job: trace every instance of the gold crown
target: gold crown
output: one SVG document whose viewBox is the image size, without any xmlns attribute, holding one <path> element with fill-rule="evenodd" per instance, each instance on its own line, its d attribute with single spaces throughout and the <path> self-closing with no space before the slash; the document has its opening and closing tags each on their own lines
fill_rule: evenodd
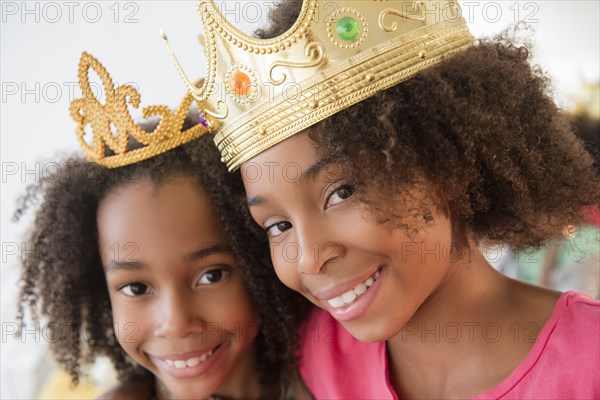
<svg viewBox="0 0 600 400">
<path fill-rule="evenodd" d="M 277 37 L 270 39 L 257 39 L 240 32 L 225 19 L 213 1 L 200 0 L 199 13 L 203 23 L 205 48 L 207 63 L 207 76 L 201 88 L 194 87 L 187 78 L 163 34 L 167 46 L 192 95 L 199 101 L 210 101 L 214 108 L 205 112 L 221 121 L 221 127 L 214 139 L 222 155 L 222 160 L 232 170 L 273 145 L 343 109 L 413 76 L 418 72 L 440 62 L 453 53 L 471 45 L 473 41 L 456 0 L 402 0 L 328 1 L 304 0 L 298 19 L 289 30 Z"/>
<path fill-rule="evenodd" d="M 104 66 L 90 54 L 84 52 L 80 59 L 78 71 L 79 84 L 84 97 L 75 99 L 70 106 L 70 114 L 77 124 L 77 137 L 87 159 L 109 168 L 113 168 L 131 164 L 158 155 L 196 138 L 216 127 L 216 122 L 204 118 L 200 111 L 199 124 L 182 132 L 182 128 L 190 106 L 195 99 L 188 93 L 181 102 L 175 113 L 164 105 L 147 106 L 142 109 L 143 118 L 160 116 L 160 122 L 154 131 L 146 132 L 136 124 L 129 113 L 128 105 L 139 108 L 141 97 L 136 88 L 126 84 L 115 87 L 111 78 Z M 94 70 L 101 79 L 104 90 L 105 105 L 95 96 L 90 86 L 89 77 L 90 68 Z M 91 144 L 85 140 L 87 124 L 91 127 Z M 198 105 L 201 109 L 205 107 L 202 103 Z"/>
</svg>

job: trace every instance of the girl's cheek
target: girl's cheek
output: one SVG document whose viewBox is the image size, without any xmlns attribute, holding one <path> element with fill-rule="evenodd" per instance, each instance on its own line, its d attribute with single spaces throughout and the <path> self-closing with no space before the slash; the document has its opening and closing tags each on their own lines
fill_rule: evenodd
<svg viewBox="0 0 600 400">
<path fill-rule="evenodd" d="M 283 263 L 274 261 L 275 267 L 275 272 L 279 280 L 286 286 L 291 289 L 299 292 L 302 287 L 300 277 L 297 273 L 295 266 L 289 264 L 284 262 Z M 281 265 L 285 263 L 287 265 Z"/>
<path fill-rule="evenodd" d="M 123 304 L 123 302 L 116 300 L 111 298 L 112 313 L 113 317 L 113 322 L 123 324 L 126 322 L 135 322 L 136 313 L 131 305 Z M 140 310 L 136 311 L 139 318 L 140 313 Z"/>
</svg>

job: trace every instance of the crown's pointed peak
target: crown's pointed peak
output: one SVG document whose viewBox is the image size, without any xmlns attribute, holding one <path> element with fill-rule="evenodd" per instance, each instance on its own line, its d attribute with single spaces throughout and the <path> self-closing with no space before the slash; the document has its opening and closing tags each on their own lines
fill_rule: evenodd
<svg viewBox="0 0 600 400">
<path fill-rule="evenodd" d="M 201 0 L 198 9 L 204 27 L 207 74 L 205 85 L 200 91 L 187 85 L 197 99 L 208 100 L 218 112 L 211 115 L 220 120 L 221 129 L 215 136 L 215 141 L 230 169 L 234 169 L 271 146 L 335 113 L 413 76 L 422 70 L 437 64 L 453 54 L 472 45 L 473 41 L 456 0 L 376 0 L 328 1 L 304 0 L 297 19 L 285 32 L 274 38 L 258 39 L 243 33 L 227 20 L 214 1 Z M 284 1 L 278 6 L 285 7 L 289 4 Z"/>
<path fill-rule="evenodd" d="M 178 110 L 174 112 L 164 105 L 145 106 L 142 111 L 145 118 L 156 116 L 160 117 L 160 123 L 154 131 L 149 133 L 140 128 L 135 122 L 129 111 L 128 104 L 138 109 L 142 96 L 131 84 L 115 85 L 106 69 L 99 60 L 87 52 L 83 52 L 80 58 L 78 72 L 79 84 L 84 97 L 74 99 L 69 108 L 71 116 L 77 124 L 76 135 L 84 154 L 88 160 L 110 168 L 131 164 L 155 156 L 192 140 L 208 131 L 214 125 L 211 121 L 207 121 L 182 132 L 183 123 L 192 100 L 190 93 L 186 95 Z M 89 76 L 90 70 L 94 70 L 102 82 L 105 104 L 102 104 L 90 86 Z M 139 143 L 142 147 L 128 149 L 128 143 Z M 84 137 L 91 130 L 86 128 L 91 128 L 92 142 Z M 108 147 L 110 155 L 105 154 Z"/>
<path fill-rule="evenodd" d="M 319 1 L 315 0 L 304 0 L 298 17 L 292 26 L 287 30 L 281 34 L 272 38 L 262 39 L 256 38 L 245 33 L 240 30 L 227 19 L 213 0 L 203 1 L 199 2 L 198 10 L 206 31 L 210 32 L 214 32 L 235 46 L 244 50 L 264 54 L 268 48 L 273 52 L 277 52 L 288 47 L 307 32 L 308 28 L 315 19 L 317 13 Z"/>
</svg>

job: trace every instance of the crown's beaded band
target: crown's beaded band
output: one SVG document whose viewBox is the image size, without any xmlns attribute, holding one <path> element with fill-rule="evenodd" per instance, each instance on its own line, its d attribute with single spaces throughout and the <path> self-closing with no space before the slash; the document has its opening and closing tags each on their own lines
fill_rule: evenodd
<svg viewBox="0 0 600 400">
<path fill-rule="evenodd" d="M 164 105 L 147 106 L 142 109 L 143 118 L 160 116 L 160 121 L 154 132 L 146 132 L 135 123 L 128 110 L 128 104 L 138 109 L 141 98 L 139 92 L 130 85 L 122 85 L 115 87 L 111 78 L 104 66 L 89 53 L 84 52 L 81 56 L 78 71 L 79 83 L 84 97 L 76 99 L 70 104 L 70 114 L 77 124 L 77 138 L 85 156 L 89 160 L 108 168 L 116 168 L 143 160 L 165 152 L 197 138 L 216 126 L 216 122 L 206 120 L 184 131 L 182 130 L 189 108 L 194 100 L 191 94 L 186 94 L 175 113 Z M 97 73 L 103 84 L 106 101 L 103 105 L 95 96 L 90 86 L 89 79 L 90 68 Z M 87 125 L 91 127 L 91 144 L 85 139 Z M 129 148 L 134 139 L 141 146 L 134 149 Z M 207 106 L 201 103 L 201 107 Z"/>
<path fill-rule="evenodd" d="M 332 1 L 304 0 L 298 19 L 289 30 L 274 39 L 255 39 L 239 31 L 223 17 L 213 0 L 200 0 L 199 8 L 206 36 L 207 84 L 199 89 L 192 86 L 170 48 L 170 52 L 191 93 L 197 101 L 207 100 L 213 105 L 204 112 L 220 120 L 221 130 L 216 133 L 215 142 L 222 155 L 222 160 L 232 170 L 277 143 L 335 113 L 405 80 L 472 44 L 474 39 L 469 32 L 456 0 L 368 0 Z M 289 87 L 294 88 L 295 94 L 290 96 Z"/>
<path fill-rule="evenodd" d="M 222 161 L 226 162 L 230 170 L 234 170 L 242 164 L 273 145 L 353 104 L 360 102 L 378 92 L 410 78 L 420 71 L 438 63 L 455 52 L 471 45 L 474 39 L 464 26 L 447 26 L 440 30 L 441 26 L 435 26 L 438 30 L 427 35 L 427 41 L 410 42 L 394 48 L 387 42 L 369 51 L 372 58 L 361 52 L 361 63 L 356 63 L 351 59 L 345 63 L 332 66 L 330 71 L 324 71 L 315 79 L 301 83 L 301 94 L 296 97 L 297 102 L 292 104 L 282 96 L 265 105 L 257 111 L 258 117 L 251 119 L 247 118 L 239 119 L 224 127 L 215 137 L 215 142 L 223 155 Z M 391 50 L 384 51 L 386 47 L 391 47 Z M 310 102 L 318 102 L 316 106 Z"/>
</svg>

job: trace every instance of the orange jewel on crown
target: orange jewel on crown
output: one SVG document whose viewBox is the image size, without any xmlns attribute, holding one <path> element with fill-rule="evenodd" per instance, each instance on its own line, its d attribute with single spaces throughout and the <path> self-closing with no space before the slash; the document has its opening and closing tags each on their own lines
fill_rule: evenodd
<svg viewBox="0 0 600 400">
<path fill-rule="evenodd" d="M 251 86 L 251 80 L 249 76 L 245 73 L 239 70 L 233 74 L 231 81 L 231 85 L 237 95 L 242 96 L 246 96 L 249 94 Z"/>
<path fill-rule="evenodd" d="M 225 81 L 228 95 L 238 104 L 245 104 L 254 102 L 258 100 L 259 96 L 256 76 L 252 69 L 246 65 L 240 64 L 234 64 L 227 72 Z"/>
<path fill-rule="evenodd" d="M 228 21 L 215 0 L 202 0 L 197 4 L 204 31 L 202 39 L 206 61 L 206 79 L 201 87 L 195 87 L 187 77 L 163 33 L 163 38 L 179 72 L 196 101 L 210 103 L 212 108 L 204 112 L 220 122 L 220 129 L 216 132 L 214 140 L 230 170 L 234 170 L 264 150 L 330 116 L 414 76 L 421 71 L 438 64 L 454 54 L 470 47 L 474 40 L 463 17 L 457 0 L 303 0 L 297 19 L 287 30 L 274 38 L 256 39 L 239 30 Z"/>
</svg>

